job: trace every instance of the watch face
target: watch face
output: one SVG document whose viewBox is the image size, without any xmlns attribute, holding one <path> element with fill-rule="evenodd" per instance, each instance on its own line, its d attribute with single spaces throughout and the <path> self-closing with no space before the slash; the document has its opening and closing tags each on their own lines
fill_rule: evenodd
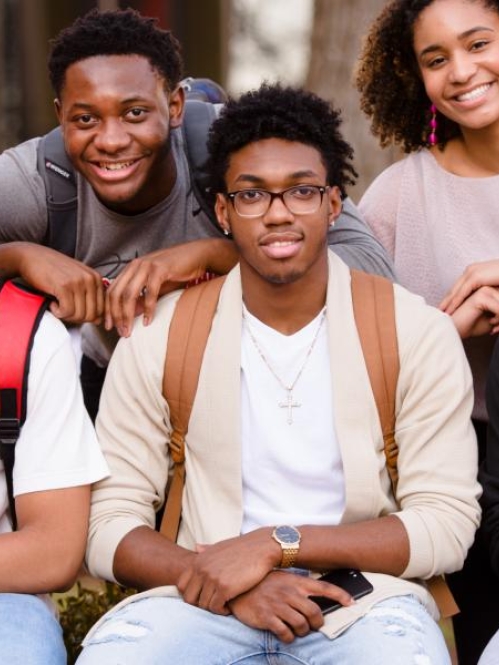
<svg viewBox="0 0 499 665">
<path fill-rule="evenodd" d="M 284 525 L 276 527 L 275 532 L 278 539 L 282 542 L 288 544 L 294 544 L 300 542 L 300 535 L 297 529 L 291 526 Z"/>
</svg>

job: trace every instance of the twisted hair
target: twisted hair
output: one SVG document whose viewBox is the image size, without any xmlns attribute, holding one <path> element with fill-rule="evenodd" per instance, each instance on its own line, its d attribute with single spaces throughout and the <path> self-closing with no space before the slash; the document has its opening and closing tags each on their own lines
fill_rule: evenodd
<svg viewBox="0 0 499 665">
<path fill-rule="evenodd" d="M 419 72 L 413 45 L 415 21 L 423 10 L 435 0 L 393 0 L 386 5 L 372 25 L 365 38 L 356 73 L 356 85 L 361 94 L 361 108 L 371 120 L 371 130 L 380 140 L 382 147 L 391 143 L 400 144 L 407 153 L 426 145 L 431 104 Z M 438 127 L 439 143 L 444 144 L 450 139 L 460 134 L 460 127 L 438 112 Z M 499 12 L 499 0 L 478 0 L 485 6 Z"/>
<path fill-rule="evenodd" d="M 237 100 L 231 98 L 223 108 L 219 117 L 213 124 L 210 130 L 208 142 L 209 157 L 206 167 L 211 179 L 211 188 L 213 192 L 226 192 L 225 178 L 231 155 L 248 144 L 268 138 L 279 138 L 303 143 L 317 149 L 326 168 L 328 184 L 337 185 L 344 196 L 346 186 L 354 184 L 357 174 L 352 164 L 353 152 L 351 147 L 343 138 L 339 129 L 341 122 L 340 113 L 325 101 L 314 94 L 305 90 L 265 83 L 258 89 L 245 93 Z"/>
<path fill-rule="evenodd" d="M 151 65 L 165 78 L 169 89 L 174 89 L 181 79 L 183 66 L 179 43 L 170 31 L 160 29 L 157 25 L 157 19 L 141 16 L 136 10 L 130 9 L 100 12 L 95 8 L 82 17 L 76 19 L 72 25 L 62 30 L 55 39 L 51 41 L 51 51 L 48 63 L 50 81 L 58 98 L 64 86 L 65 76 L 67 68 L 74 63 L 87 58 L 104 55 L 141 55 L 148 59 Z"/>
</svg>

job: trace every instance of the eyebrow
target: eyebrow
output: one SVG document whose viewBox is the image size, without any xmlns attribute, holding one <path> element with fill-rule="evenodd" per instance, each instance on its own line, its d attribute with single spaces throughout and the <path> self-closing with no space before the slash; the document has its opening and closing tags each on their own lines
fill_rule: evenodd
<svg viewBox="0 0 499 665">
<path fill-rule="evenodd" d="M 305 169 L 303 170 L 297 171 L 287 175 L 286 177 L 291 180 L 299 180 L 302 178 L 319 177 L 318 173 L 312 170 Z M 236 178 L 235 182 L 245 181 L 252 183 L 256 185 L 263 184 L 265 180 L 253 174 L 248 174 L 242 173 Z"/>
<path fill-rule="evenodd" d="M 457 36 L 458 40 L 462 41 L 477 32 L 484 32 L 482 31 L 491 32 L 495 32 L 493 29 L 485 26 L 476 26 L 462 33 Z M 423 56 L 439 50 L 443 47 L 437 44 L 433 44 L 428 46 L 419 53 L 419 57 L 423 57 Z"/>
<path fill-rule="evenodd" d="M 147 101 L 143 96 L 135 95 L 122 100 L 121 99 L 119 103 L 122 105 L 127 105 L 135 103 L 144 103 Z M 72 109 L 92 110 L 96 105 L 92 103 L 89 103 L 81 101 L 77 101 L 70 105 Z"/>
</svg>

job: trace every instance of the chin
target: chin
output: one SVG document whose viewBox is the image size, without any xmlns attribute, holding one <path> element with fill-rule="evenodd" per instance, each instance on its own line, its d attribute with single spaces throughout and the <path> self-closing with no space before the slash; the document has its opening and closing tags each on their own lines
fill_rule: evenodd
<svg viewBox="0 0 499 665">
<path fill-rule="evenodd" d="M 136 199 L 136 192 L 127 188 L 123 191 L 119 192 L 99 191 L 97 188 L 93 188 L 96 195 L 100 202 L 107 207 L 112 208 L 129 205 Z"/>
<path fill-rule="evenodd" d="M 272 284 L 281 285 L 293 283 L 299 280 L 303 275 L 303 272 L 293 271 L 285 274 L 280 273 L 268 274 L 264 276 L 265 280 Z"/>
</svg>

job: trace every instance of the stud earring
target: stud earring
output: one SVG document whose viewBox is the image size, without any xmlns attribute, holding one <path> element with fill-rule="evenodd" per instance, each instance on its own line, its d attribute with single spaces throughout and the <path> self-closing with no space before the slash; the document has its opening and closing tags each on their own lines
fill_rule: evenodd
<svg viewBox="0 0 499 665">
<path fill-rule="evenodd" d="M 226 228 L 224 228 L 223 231 L 224 235 L 227 236 L 229 235 L 230 231 Z"/>
<path fill-rule="evenodd" d="M 430 132 L 428 138 L 428 144 L 431 146 L 437 145 L 438 141 L 436 132 L 437 128 L 437 108 L 433 103 L 430 108 L 431 117 L 429 122 Z"/>
</svg>

